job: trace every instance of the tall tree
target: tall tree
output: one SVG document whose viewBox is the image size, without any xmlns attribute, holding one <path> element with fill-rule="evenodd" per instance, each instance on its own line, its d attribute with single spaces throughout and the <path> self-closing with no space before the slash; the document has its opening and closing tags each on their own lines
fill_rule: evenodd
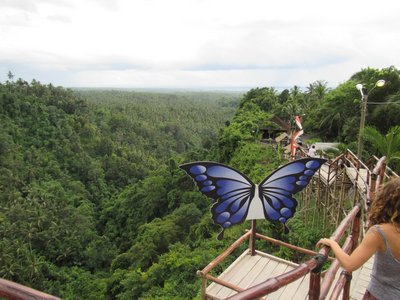
<svg viewBox="0 0 400 300">
<path fill-rule="evenodd" d="M 11 81 L 13 80 L 14 76 L 14 75 L 10 70 L 7 74 L 7 78 Z"/>
</svg>

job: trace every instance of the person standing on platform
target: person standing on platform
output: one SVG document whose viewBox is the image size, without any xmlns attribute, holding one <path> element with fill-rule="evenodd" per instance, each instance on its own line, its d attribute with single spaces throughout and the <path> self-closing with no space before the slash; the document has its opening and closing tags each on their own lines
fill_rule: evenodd
<svg viewBox="0 0 400 300">
<path fill-rule="evenodd" d="M 346 254 L 334 240 L 323 238 L 316 245 L 321 246 L 325 245 L 330 247 L 343 268 L 348 271 L 351 272 L 359 268 L 375 254 L 370 283 L 362 300 L 389 300 L 400 299 L 400 177 L 388 181 L 379 191 L 376 198 L 372 203 L 369 217 L 370 227 L 361 243 L 350 255 Z"/>
<path fill-rule="evenodd" d="M 313 145 L 309 148 L 308 155 L 310 157 L 315 157 L 316 155 L 316 149 L 315 145 Z"/>
</svg>

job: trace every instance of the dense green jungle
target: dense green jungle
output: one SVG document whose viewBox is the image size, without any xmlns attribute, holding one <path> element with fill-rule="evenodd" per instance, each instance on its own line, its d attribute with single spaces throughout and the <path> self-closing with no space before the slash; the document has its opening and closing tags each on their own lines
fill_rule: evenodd
<svg viewBox="0 0 400 300">
<path fill-rule="evenodd" d="M 123 90 L 70 89 L 11 77 L 0 83 L 0 188 L 0 277 L 67 299 L 199 299 L 200 281 L 196 276 L 196 270 L 202 269 L 242 234 L 249 224 L 245 223 L 227 230 L 223 241 L 215 240 L 219 230 L 210 220 L 211 200 L 200 194 L 191 180 L 178 166 L 183 163 L 200 160 L 219 161 L 240 170 L 256 183 L 285 161 L 282 149 L 260 144 L 260 127 L 275 126 L 271 119 L 275 115 L 290 123 L 296 114 L 301 116 L 308 141 L 327 141 L 340 143 L 340 148 L 356 151 L 360 116 L 361 96 L 355 85 L 362 82 L 369 93 L 363 158 L 386 155 L 392 169 L 399 171 L 397 160 L 400 156 L 400 71 L 393 67 L 383 69 L 364 68 L 334 88 L 329 88 L 327 82 L 319 80 L 302 89 L 296 86 L 279 91 L 273 87 L 256 87 L 244 93 L 218 92 L 143 92 Z M 303 220 L 295 216 L 288 224 L 291 230 L 285 235 L 280 225 L 260 221 L 259 230 L 265 234 L 312 250 L 322 233 L 320 229 L 305 227 Z M 270 253 L 294 260 L 301 259 L 289 251 L 275 246 L 258 245 Z M 381 89 L 373 86 L 379 78 L 387 81 Z M 217 271 L 229 264 L 227 259 Z"/>
</svg>

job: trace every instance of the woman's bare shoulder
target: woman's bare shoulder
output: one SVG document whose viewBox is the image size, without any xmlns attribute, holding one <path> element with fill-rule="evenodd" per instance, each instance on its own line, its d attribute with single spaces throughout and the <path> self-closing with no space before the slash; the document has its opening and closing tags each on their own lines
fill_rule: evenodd
<svg viewBox="0 0 400 300">
<path fill-rule="evenodd" d="M 386 232 L 391 233 L 391 232 L 395 233 L 399 233 L 400 235 L 400 224 L 387 223 L 384 223 L 377 225 Z M 371 228 L 373 228 L 372 226 Z"/>
<path fill-rule="evenodd" d="M 382 223 L 384 224 L 379 224 L 379 226 L 383 231 L 389 245 L 392 250 L 392 252 L 396 253 L 400 255 L 400 227 L 394 224 L 390 223 Z M 383 243 L 383 248 L 381 245 L 380 250 L 385 252 L 386 248 Z M 398 258 L 398 255 L 396 255 L 396 258 Z M 372 226 L 371 229 L 373 228 Z"/>
</svg>

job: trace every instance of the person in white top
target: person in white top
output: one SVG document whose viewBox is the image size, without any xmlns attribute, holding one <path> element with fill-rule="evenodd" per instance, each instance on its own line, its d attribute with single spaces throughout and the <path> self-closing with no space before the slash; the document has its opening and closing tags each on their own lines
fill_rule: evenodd
<svg viewBox="0 0 400 300">
<path fill-rule="evenodd" d="M 309 148 L 308 155 L 310 157 L 315 157 L 316 155 L 316 150 L 315 145 L 313 145 Z"/>
</svg>

